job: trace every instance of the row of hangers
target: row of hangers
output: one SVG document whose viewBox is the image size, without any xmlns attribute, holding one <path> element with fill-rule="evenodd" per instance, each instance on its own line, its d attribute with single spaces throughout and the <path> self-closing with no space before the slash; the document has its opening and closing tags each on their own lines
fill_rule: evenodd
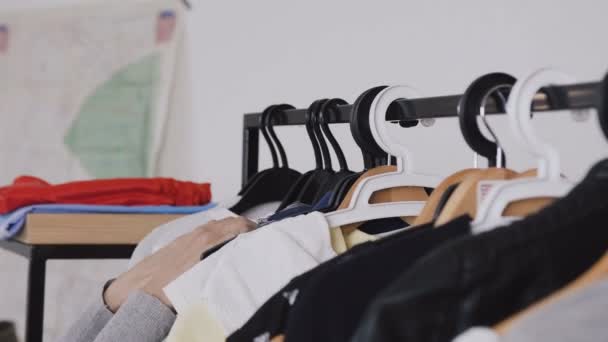
<svg viewBox="0 0 608 342">
<path fill-rule="evenodd" d="M 375 219 L 392 217 L 413 218 L 414 225 L 430 223 L 440 226 L 464 214 L 472 216 L 472 233 L 478 234 L 506 224 L 535 212 L 568 193 L 575 184 L 562 176 L 560 156 L 556 148 L 539 137 L 531 123 L 533 102 L 540 92 L 544 92 L 550 106 L 560 100 L 558 94 L 552 94 L 548 86 L 573 84 L 574 78 L 554 69 L 541 69 L 518 81 L 506 73 L 487 74 L 475 80 L 464 93 L 458 107 L 459 124 L 466 142 L 478 154 L 488 160 L 488 168 L 472 168 L 459 171 L 444 179 L 416 171 L 413 153 L 388 133 L 386 118 L 394 102 L 399 99 L 412 99 L 420 96 L 416 90 L 408 86 L 377 87 L 364 92 L 354 103 L 350 123 L 352 135 L 362 152 L 365 168 L 362 172 L 354 172 L 348 169 L 342 150 L 327 126 L 328 115 L 335 115 L 337 107 L 346 103 L 339 99 L 315 101 L 307 110 L 306 129 L 314 151 L 316 168 L 303 174 L 289 168 L 285 152 L 272 127 L 273 118 L 294 107 L 288 105 L 270 106 L 262 115 L 262 133 L 271 151 L 274 166 L 254 175 L 241 191 L 243 203 L 237 204 L 236 209 L 242 210 L 265 201 L 282 200 L 281 208 L 296 201 L 312 204 L 323 192 L 334 191 L 334 197 L 325 215 L 330 227 L 343 227 Z M 527 152 L 536 158 L 536 168 L 523 172 L 517 172 L 506 167 L 506 158 L 495 135 L 485 120 L 484 106 L 490 98 L 508 115 L 512 133 Z M 508 330 L 519 318 L 544 305 L 574 292 L 608 275 L 608 252 L 598 263 L 570 285 L 494 327 L 499 333 Z M 602 83 L 601 100 L 597 105 L 599 122 L 604 135 L 608 138 L 608 74 Z M 339 161 L 339 171 L 333 170 L 327 145 L 323 139 L 328 140 Z M 495 141 L 488 139 L 482 134 L 476 116 L 480 117 Z M 479 199 L 478 189 L 485 181 L 492 185 L 486 195 Z M 435 188 L 428 198 L 422 188 Z M 274 148 L 279 150 L 281 166 Z M 405 127 L 415 125 L 405 122 Z"/>
<path fill-rule="evenodd" d="M 315 168 L 303 174 L 290 168 L 285 151 L 273 128 L 273 122 L 294 106 L 285 104 L 269 106 L 262 114 L 260 125 L 263 136 L 270 150 L 273 166 L 254 175 L 240 191 L 241 199 L 232 209 L 239 214 L 262 203 L 281 201 L 278 211 L 295 202 L 312 205 L 328 192 L 332 194 L 326 217 L 331 226 L 342 226 L 386 217 L 417 217 L 416 223 L 425 223 L 435 219 L 438 225 L 465 213 L 472 214 L 477 232 L 510 221 L 502 215 L 509 209 L 511 215 L 521 216 L 547 203 L 549 199 L 563 197 L 574 185 L 561 177 L 559 155 L 555 148 L 538 138 L 530 122 L 532 102 L 539 91 L 543 90 L 550 103 L 558 100 L 557 96 L 546 90 L 545 86 L 574 83 L 571 77 L 552 69 L 541 69 L 518 83 L 513 76 L 503 73 L 492 73 L 478 78 L 466 90 L 459 104 L 458 113 L 460 127 L 465 140 L 474 151 L 488 160 L 489 169 L 474 168 L 460 171 L 443 180 L 438 176 L 420 173 L 415 170 L 413 154 L 388 133 L 386 117 L 397 99 L 411 99 L 420 97 L 416 90 L 408 86 L 375 87 L 362 94 L 354 103 L 350 123 L 351 132 L 362 153 L 365 168 L 361 173 L 349 170 L 343 151 L 328 126 L 329 115 L 337 115 L 338 107 L 347 104 L 343 99 L 323 99 L 312 102 L 307 111 L 305 127 L 314 152 Z M 506 168 L 506 159 L 496 136 L 485 120 L 484 107 L 490 97 L 509 116 L 513 132 L 526 150 L 538 160 L 538 169 L 519 174 Z M 483 201 L 476 202 L 477 188 L 480 182 L 513 179 L 507 183 L 494 186 Z M 477 122 L 479 114 L 495 141 L 488 139 L 482 134 Z M 339 170 L 334 170 L 327 142 L 331 145 L 339 163 Z M 442 203 L 445 190 L 458 183 L 447 202 Z M 426 198 L 420 190 L 424 188 L 436 188 L 430 198 Z M 436 206 L 441 203 L 443 209 L 438 216 Z M 374 196 L 390 200 L 379 202 Z M 416 125 L 405 122 L 406 127 Z"/>
</svg>

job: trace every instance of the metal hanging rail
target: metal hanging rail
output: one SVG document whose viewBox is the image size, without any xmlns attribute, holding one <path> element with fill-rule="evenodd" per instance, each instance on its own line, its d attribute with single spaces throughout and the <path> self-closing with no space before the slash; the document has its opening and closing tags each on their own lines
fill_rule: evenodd
<svg viewBox="0 0 608 342">
<path fill-rule="evenodd" d="M 601 81 L 568 85 L 545 87 L 537 95 L 533 103 L 533 112 L 540 112 L 597 108 L 599 102 Z M 396 101 L 397 105 L 391 106 L 387 115 L 387 121 L 393 122 L 452 117 L 458 117 L 457 109 L 461 99 L 462 95 L 450 95 L 445 96 L 411 99 L 404 99 Z M 243 131 L 243 154 L 242 179 L 243 185 L 258 169 L 259 132 L 261 113 L 244 114 Z M 275 126 L 304 125 L 307 109 L 294 109 L 285 111 L 285 115 L 277 116 L 273 122 Z M 340 112 L 338 116 L 329 118 L 329 123 L 349 123 L 352 105 L 339 106 Z M 498 111 L 498 107 L 490 96 L 486 104 L 486 114 L 494 115 L 503 113 Z"/>
</svg>

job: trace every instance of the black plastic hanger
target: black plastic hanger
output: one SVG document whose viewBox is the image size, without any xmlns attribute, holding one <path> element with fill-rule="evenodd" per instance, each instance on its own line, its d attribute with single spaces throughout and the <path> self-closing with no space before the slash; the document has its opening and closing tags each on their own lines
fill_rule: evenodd
<svg viewBox="0 0 608 342">
<path fill-rule="evenodd" d="M 318 202 L 322 197 L 331 192 L 333 194 L 337 190 L 340 183 L 346 178 L 354 174 L 354 172 L 348 169 L 348 165 L 345 156 L 341 147 L 329 128 L 330 116 L 339 117 L 339 110 L 338 106 L 349 104 L 344 100 L 339 98 L 335 98 L 327 101 L 323 104 L 317 114 L 317 120 L 321 129 L 322 133 L 329 142 L 333 149 L 339 164 L 339 169 L 327 179 L 325 183 L 321 185 L 315 197 L 315 202 Z M 331 159 L 329 159 L 328 167 L 332 170 Z"/>
<path fill-rule="evenodd" d="M 326 211 L 333 211 L 337 209 L 344 199 L 352 186 L 363 172 L 377 166 L 387 164 L 387 154 L 377 144 L 371 132 L 369 124 L 369 113 L 372 102 L 378 94 L 389 86 L 379 86 L 367 90 L 360 95 L 353 104 L 351 112 L 350 123 L 350 128 L 352 136 L 362 152 L 364 167 L 364 171 L 348 176 L 336 186 L 332 197 L 330 200 L 331 206 Z"/>
<path fill-rule="evenodd" d="M 499 146 L 496 141 L 492 141 L 486 138 L 482 133 L 478 125 L 477 117 L 488 96 L 492 97 L 500 111 L 506 112 L 506 100 L 510 91 L 516 80 L 513 76 L 505 73 L 490 73 L 477 78 L 467 89 L 462 97 L 458 107 L 458 113 L 460 128 L 465 140 L 472 150 L 488 160 L 489 167 L 493 167 L 497 166 L 497 151 Z M 506 167 L 506 158 L 503 151 L 501 154 L 502 160 L 501 166 Z"/>
<path fill-rule="evenodd" d="M 328 117 L 333 114 L 336 119 L 339 115 L 339 110 L 338 106 L 349 104 L 344 100 L 339 98 L 335 98 L 327 101 L 322 105 L 320 110 L 317 115 L 317 120 L 322 132 L 334 151 L 339 164 L 339 171 L 348 171 L 348 165 L 343 151 L 335 137 L 332 133 L 329 127 L 329 122 L 332 119 Z M 332 168 L 330 159 L 330 163 L 329 167 Z"/>
<path fill-rule="evenodd" d="M 351 114 L 350 124 L 351 132 L 355 141 L 360 148 L 363 154 L 364 166 L 366 170 L 383 164 L 386 165 L 387 156 L 385 151 L 381 149 L 373 138 L 369 124 L 369 110 L 376 96 L 383 90 L 388 87 L 383 85 L 369 89 L 360 95 L 353 104 L 353 108 Z"/>
<path fill-rule="evenodd" d="M 257 177 L 251 185 L 242 195 L 241 199 L 230 210 L 236 213 L 240 214 L 254 207 L 265 203 L 281 201 L 285 196 L 291 187 L 301 175 L 298 171 L 289 168 L 286 154 L 282 145 L 278 139 L 274 131 L 272 121 L 280 115 L 284 115 L 284 110 L 293 109 L 293 106 L 283 104 L 269 107 L 269 109 L 263 112 L 261 116 L 261 120 L 262 134 L 271 147 L 270 138 L 273 139 L 280 154 L 282 165 L 278 167 L 278 159 L 275 150 L 271 148 L 271 153 L 273 160 L 273 167 L 264 171 L 261 175 Z"/>
<path fill-rule="evenodd" d="M 321 169 L 315 169 L 312 175 L 306 182 L 296 197 L 293 203 L 301 203 L 310 205 L 314 204 L 316 195 L 321 186 L 335 173 L 331 168 L 331 161 L 328 148 L 320 128 L 317 118 L 317 114 L 321 109 L 321 107 L 328 99 L 322 99 L 313 102 L 309 107 L 306 114 L 306 120 L 312 122 L 313 134 L 319 145 L 322 158 L 323 164 Z"/>
<path fill-rule="evenodd" d="M 312 146 L 315 160 L 315 167 L 314 169 L 304 173 L 291 188 L 276 211 L 278 212 L 284 209 L 290 204 L 295 202 L 305 185 L 314 173 L 323 169 L 323 162 L 320 147 L 313 129 L 313 117 L 307 113 L 305 118 L 306 122 L 305 125 L 306 131 Z"/>
<path fill-rule="evenodd" d="M 264 113 L 260 118 L 260 130 L 265 141 L 270 151 L 273 163 L 273 168 L 279 167 L 277 159 L 277 154 L 273 143 L 270 139 L 270 137 L 267 131 L 267 128 L 264 123 L 263 118 L 265 118 Z M 255 184 L 256 180 L 266 172 L 270 170 L 268 169 L 259 171 L 250 177 L 247 182 L 239 192 L 238 195 L 241 196 L 254 184 Z M 268 112 L 273 110 L 277 105 L 271 105 L 265 109 L 262 113 Z"/>
</svg>

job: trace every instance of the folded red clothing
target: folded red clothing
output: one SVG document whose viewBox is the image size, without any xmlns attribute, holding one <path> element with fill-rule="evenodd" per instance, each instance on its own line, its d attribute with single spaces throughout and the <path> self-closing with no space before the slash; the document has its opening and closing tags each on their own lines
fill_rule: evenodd
<svg viewBox="0 0 608 342">
<path fill-rule="evenodd" d="M 22 176 L 15 179 L 12 185 L 0 188 L 0 214 L 5 214 L 21 207 L 36 204 L 54 203 L 59 204 L 86 204 L 109 205 L 164 205 L 187 206 L 204 205 L 211 201 L 210 183 L 197 183 L 180 181 L 169 178 L 140 178 L 106 179 L 86 181 L 79 181 L 53 185 L 39 178 L 28 176 Z"/>
</svg>

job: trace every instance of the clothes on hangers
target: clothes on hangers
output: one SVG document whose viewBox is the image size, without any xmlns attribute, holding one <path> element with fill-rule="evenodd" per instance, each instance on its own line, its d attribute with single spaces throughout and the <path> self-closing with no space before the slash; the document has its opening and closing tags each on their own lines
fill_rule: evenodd
<svg viewBox="0 0 608 342">
<path fill-rule="evenodd" d="M 296 275 L 305 271 L 297 271 L 302 267 L 291 265 L 294 258 L 293 252 L 287 252 L 283 255 L 276 255 L 271 258 L 272 262 L 263 254 L 271 254 L 265 250 L 277 245 L 278 241 L 260 236 L 256 248 L 247 259 L 254 263 L 259 263 L 255 267 L 258 271 L 256 275 L 241 275 L 240 284 L 232 286 L 223 286 L 223 296 L 230 296 L 230 302 L 223 301 L 217 297 L 211 299 L 220 302 L 221 308 L 210 306 L 208 301 L 192 306 L 184 312 L 180 312 L 175 328 L 171 332 L 169 341 L 179 341 L 178 336 L 188 336 L 188 341 L 210 341 L 207 334 L 200 335 L 198 339 L 192 339 L 197 335 L 196 331 L 219 331 L 223 341 L 229 333 L 225 323 L 218 316 L 218 311 L 224 311 L 229 315 L 233 307 L 247 312 L 241 316 L 238 329 L 276 290 L 288 282 L 293 276 L 283 276 L 288 272 Z M 314 239 L 306 242 L 310 258 L 315 250 L 333 249 L 326 254 L 334 255 L 343 253 L 374 240 L 375 237 L 357 230 L 345 232 L 338 228 L 329 229 L 321 213 L 316 212 L 308 215 L 280 221 L 285 224 L 279 228 L 277 223 L 259 230 L 269 232 L 276 229 L 287 229 L 292 234 L 295 229 L 303 229 L 297 234 L 318 234 L 317 229 L 324 235 L 330 234 L 331 245 L 327 247 L 327 237 L 323 244 L 314 247 Z M 225 263 L 217 261 L 224 252 L 223 248 L 219 253 L 207 259 L 196 267 L 206 264 L 219 269 L 215 272 L 221 272 L 219 265 L 225 268 Z M 249 277 L 259 277 L 253 282 L 262 282 L 264 288 L 268 288 L 264 297 L 257 295 L 258 299 L 254 299 L 257 285 L 245 282 Z M 242 307 L 243 300 L 238 300 L 241 295 L 237 292 L 241 286 L 247 288 L 248 295 L 253 297 L 247 302 L 249 307 Z M 208 282 L 215 282 L 221 287 L 221 282 L 215 279 L 209 280 L 204 279 L 201 283 Z M 197 321 L 195 326 L 184 323 L 189 321 Z M 306 217 L 311 215 L 318 216 L 314 221 Z M 294 224 L 296 219 L 306 223 Z M 173 300 L 169 290 L 164 292 Z M 190 315 L 197 315 L 197 320 L 193 319 Z M 327 260 L 335 260 L 330 258 L 323 258 Z M 325 226 L 319 226 L 319 222 Z M 319 228 L 313 228 L 316 224 Z M 276 278 L 282 278 L 278 282 Z M 260 260 L 265 260 L 260 264 Z M 222 309 L 226 307 L 231 309 Z"/>
<path fill-rule="evenodd" d="M 608 201 L 605 195 L 608 190 L 608 160 L 604 160 L 594 166 L 583 181 L 565 197 L 539 212 L 508 226 L 450 243 L 429 254 L 404 273 L 374 300 L 351 341 L 443 341 L 450 340 L 468 328 L 479 325 L 492 325 L 521 310 L 570 282 L 590 267 L 608 248 L 608 233 L 603 224 L 608 218 Z"/>
<path fill-rule="evenodd" d="M 307 290 L 299 295 L 299 301 L 295 304 L 288 317 L 286 331 L 288 341 L 346 341 L 352 336 L 369 303 L 376 295 L 416 261 L 427 253 L 444 244 L 470 234 L 470 218 L 462 217 L 439 229 L 432 229 L 431 225 L 416 228 L 414 234 L 407 231 L 401 236 L 392 236 L 374 242 L 372 247 L 367 251 L 352 255 L 337 266 L 329 269 L 316 277 L 308 286 Z"/>
<path fill-rule="evenodd" d="M 332 246 L 330 231 L 323 214 L 315 212 L 309 214 L 283 220 L 246 234 L 242 234 L 219 251 L 200 263 L 165 287 L 165 292 L 179 314 L 186 311 L 189 306 L 195 303 L 204 303 L 221 324 L 227 334 L 240 327 L 262 303 L 292 278 L 337 255 Z"/>
<path fill-rule="evenodd" d="M 583 342 L 592 342 L 604 340 L 608 335 L 608 327 L 605 322 L 605 314 L 608 310 L 608 279 L 604 279 L 574 293 L 550 304 L 516 322 L 504 335 L 500 336 L 489 328 L 475 327 L 470 329 L 455 339 L 454 342 L 532 342 L 539 341 L 568 342 L 572 341 Z"/>
<path fill-rule="evenodd" d="M 106 179 L 70 182 L 62 184 L 52 185 L 41 179 L 29 176 L 22 176 L 15 179 L 12 185 L 0 188 L 0 214 L 5 214 L 22 207 L 37 204 L 53 203 L 58 204 L 87 204 L 110 205 L 156 205 L 195 206 L 207 204 L 211 201 L 210 183 L 198 183 L 179 181 L 168 178 L 140 178 Z"/>
<path fill-rule="evenodd" d="M 379 240 L 361 245 L 303 275 L 292 284 L 280 291 L 251 318 L 244 326 L 229 337 L 227 341 L 250 341 L 254 338 L 266 334 L 272 337 L 288 332 L 289 340 L 298 341 L 332 341 L 347 340 L 354 330 L 369 301 L 388 283 L 427 251 L 447 241 L 469 233 L 468 219 L 464 219 L 441 230 L 434 230 L 431 224 L 409 229 Z M 297 300 L 291 301 L 282 300 L 280 293 L 289 293 L 294 291 L 298 293 Z"/>
<path fill-rule="evenodd" d="M 198 304 L 191 307 L 184 313 L 180 313 L 172 330 L 168 338 L 168 342 L 177 341 L 216 341 L 225 340 L 226 334 L 224 329 L 209 310 L 204 304 Z M 359 230 L 350 231 L 345 233 L 338 228 L 334 228 L 330 230 L 332 248 L 340 255 L 337 257 L 333 258 L 310 271 L 293 279 L 284 289 L 274 294 L 273 298 L 269 299 L 262 307 L 271 306 L 271 311 L 277 309 L 272 307 L 278 304 L 280 310 L 281 306 L 285 303 L 284 300 L 293 301 L 301 289 L 294 292 L 287 289 L 290 285 L 295 284 L 302 287 L 308 273 L 315 273 L 324 267 L 328 264 L 332 264 L 353 251 L 363 248 L 369 244 L 369 242 L 374 241 L 374 237 Z M 365 223 L 372 229 L 381 230 L 373 225 L 381 225 L 387 221 L 395 224 L 395 219 L 380 219 Z M 273 320 L 272 316 L 262 314 L 262 317 Z M 402 226 L 407 224 L 403 221 L 398 219 Z M 399 234 L 404 234 L 409 231 L 400 231 Z M 266 310 L 258 310 L 257 315 Z M 396 230 L 400 226 L 394 226 Z"/>
</svg>

